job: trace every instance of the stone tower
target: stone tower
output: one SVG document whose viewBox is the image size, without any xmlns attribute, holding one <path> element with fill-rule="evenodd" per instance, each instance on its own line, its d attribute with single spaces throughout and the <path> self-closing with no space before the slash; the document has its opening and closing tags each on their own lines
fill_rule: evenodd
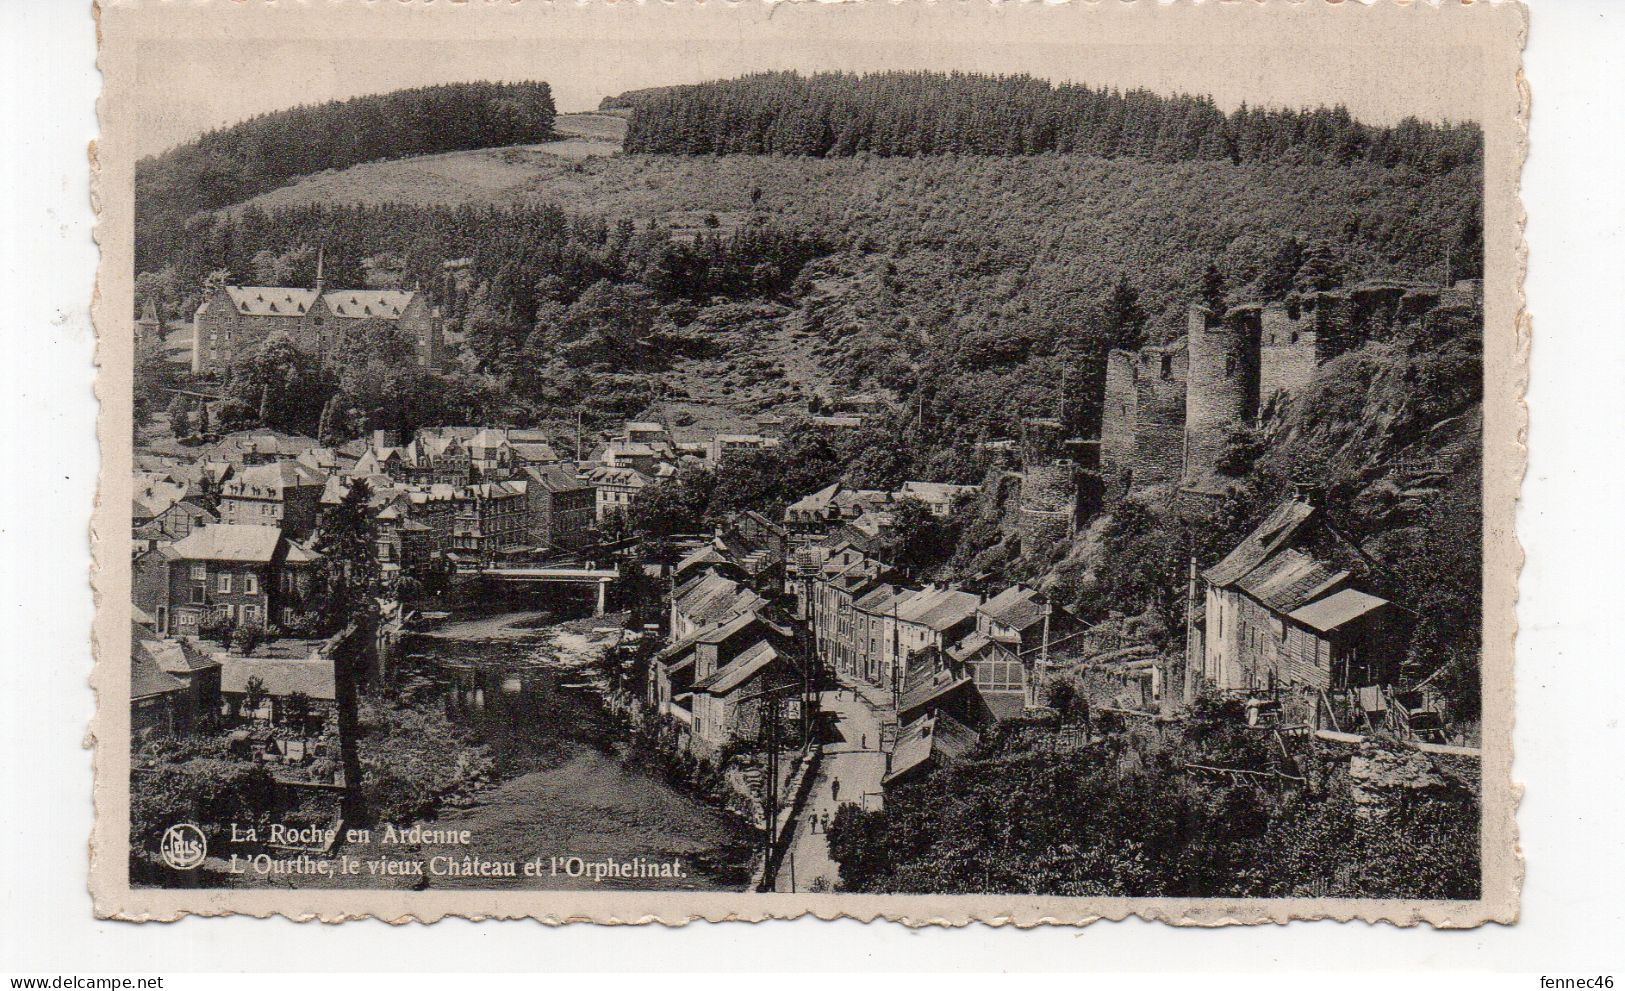
<svg viewBox="0 0 1625 991">
<path fill-rule="evenodd" d="M 1018 512 L 1018 523 L 1023 549 L 1029 551 L 1071 538 L 1075 531 L 1077 512 L 1077 466 L 1068 448 L 1065 427 L 1058 418 L 1032 418 L 1021 421 L 1022 484 Z"/>
<path fill-rule="evenodd" d="M 1257 311 L 1237 311 L 1233 319 L 1221 320 L 1203 306 L 1193 304 L 1189 309 L 1187 339 L 1189 361 L 1185 411 L 1183 488 L 1211 490 L 1218 461 L 1233 429 L 1251 424 L 1257 415 L 1259 378 L 1259 332 Z"/>
</svg>

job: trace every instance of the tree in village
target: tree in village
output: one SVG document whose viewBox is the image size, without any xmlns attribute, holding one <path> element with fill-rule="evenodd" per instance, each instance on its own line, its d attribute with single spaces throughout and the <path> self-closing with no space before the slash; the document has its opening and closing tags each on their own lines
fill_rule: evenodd
<svg viewBox="0 0 1625 991">
<path fill-rule="evenodd" d="M 262 679 L 257 676 L 251 676 L 247 681 L 244 687 L 243 707 L 242 711 L 253 717 L 260 711 L 269 696 L 268 691 Z"/>
<path fill-rule="evenodd" d="M 892 510 L 893 528 L 890 537 L 894 548 L 893 563 L 917 580 L 926 580 L 952 556 L 957 542 L 957 530 L 952 519 L 936 516 L 927 504 L 917 499 L 902 499 Z"/>
<path fill-rule="evenodd" d="M 186 396 L 176 394 L 168 406 L 167 414 L 172 434 L 178 438 L 188 436 L 191 432 L 192 427 L 190 414 L 191 402 Z"/>
<path fill-rule="evenodd" d="M 371 505 L 372 490 L 365 480 L 355 479 L 339 503 L 326 510 L 320 518 L 316 550 L 321 554 L 316 585 L 319 623 L 326 633 L 349 630 L 349 635 L 337 641 L 333 655 L 335 699 L 341 763 L 347 787 L 344 800 L 346 816 L 360 820 L 367 814 L 358 741 L 360 730 L 360 688 L 370 650 L 374 649 L 379 610 L 376 597 L 383 591 L 380 570 L 375 554 L 377 532 L 376 515 Z"/>
<path fill-rule="evenodd" d="M 337 630 L 352 622 L 362 622 L 375 617 L 377 607 L 374 598 L 381 590 L 381 573 L 376 556 L 376 515 L 371 505 L 372 491 L 365 479 L 355 479 L 341 501 L 321 514 L 315 549 L 322 555 L 318 570 L 318 610 L 324 630 Z"/>
<path fill-rule="evenodd" d="M 300 348 L 288 333 L 277 332 L 270 335 L 234 367 L 227 389 L 229 396 L 257 411 L 256 416 L 263 426 L 294 433 L 313 434 L 317 429 L 323 408 L 335 386 L 317 357 Z"/>
</svg>

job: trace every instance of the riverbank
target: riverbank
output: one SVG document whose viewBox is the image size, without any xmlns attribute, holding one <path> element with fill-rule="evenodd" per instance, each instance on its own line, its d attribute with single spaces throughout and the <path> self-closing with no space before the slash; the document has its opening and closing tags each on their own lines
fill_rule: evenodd
<svg viewBox="0 0 1625 991">
<path fill-rule="evenodd" d="M 374 860 L 426 865 L 394 874 L 366 869 L 356 874 L 232 876 L 234 885 L 295 887 L 569 889 L 617 886 L 650 890 L 742 890 L 749 882 L 752 836 L 740 819 L 671 783 L 627 753 L 630 743 L 626 713 L 608 702 L 602 658 L 622 638 L 613 616 L 552 623 L 545 612 L 518 611 L 452 621 L 403 638 L 400 663 L 388 683 L 370 688 L 368 704 L 401 723 L 440 727 L 432 737 L 446 746 L 402 746 L 398 733 L 380 733 L 361 740 L 369 798 L 384 799 L 386 809 L 410 808 L 414 779 L 441 793 L 432 810 L 396 821 L 380 816 L 364 842 L 341 843 L 336 853 L 365 865 Z M 681 864 L 681 875 L 592 879 L 551 872 L 552 859 Z M 467 843 L 401 846 L 386 839 L 385 824 L 467 832 Z M 433 873 L 427 864 L 459 864 L 513 864 L 515 877 Z M 524 863 L 548 864 L 549 870 L 523 876 Z M 387 782 L 389 795 L 373 793 Z"/>
</svg>

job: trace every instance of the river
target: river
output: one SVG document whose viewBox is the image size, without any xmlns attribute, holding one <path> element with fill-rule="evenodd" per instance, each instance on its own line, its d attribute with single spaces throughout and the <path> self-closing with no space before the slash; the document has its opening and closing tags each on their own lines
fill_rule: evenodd
<svg viewBox="0 0 1625 991">
<path fill-rule="evenodd" d="M 372 829 L 371 843 L 346 843 L 336 852 L 362 862 L 381 857 L 429 863 L 435 856 L 521 865 L 538 859 L 548 867 L 557 859 L 681 864 L 685 877 L 605 878 L 597 882 L 546 870 L 532 877 L 380 877 L 367 874 L 327 879 L 241 878 L 249 883 L 379 888 L 741 890 L 749 884 L 752 850 L 750 832 L 735 818 L 623 762 L 618 753 L 622 732 L 591 683 L 591 662 L 607 639 L 575 624 L 551 626 L 537 613 L 504 613 L 405 637 L 390 677 L 397 691 L 423 705 L 439 705 L 492 750 L 500 780 L 466 808 L 444 810 L 435 820 L 414 824 L 438 831 L 468 831 L 467 845 L 424 844 L 390 845 L 382 842 L 383 823 Z"/>
</svg>

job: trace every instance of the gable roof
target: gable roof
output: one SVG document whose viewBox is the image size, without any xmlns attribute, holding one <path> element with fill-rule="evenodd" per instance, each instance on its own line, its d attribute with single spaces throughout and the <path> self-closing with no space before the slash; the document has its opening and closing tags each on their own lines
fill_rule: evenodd
<svg viewBox="0 0 1625 991">
<path fill-rule="evenodd" d="M 694 692 L 721 695 L 729 693 L 763 670 L 776 659 L 781 656 L 773 645 L 764 640 L 754 644 L 731 662 L 694 686 Z"/>
<path fill-rule="evenodd" d="M 1233 585 L 1281 548 L 1289 543 L 1315 514 L 1315 509 L 1310 503 L 1297 499 L 1288 499 L 1276 507 L 1269 516 L 1217 564 L 1203 572 L 1204 579 L 1212 585 L 1224 587 Z"/>
<path fill-rule="evenodd" d="M 1289 548 L 1281 551 L 1238 580 L 1234 586 L 1274 610 L 1283 613 L 1288 613 L 1324 594 L 1349 576 L 1348 572 L 1335 569 L 1296 549 Z"/>
<path fill-rule="evenodd" d="M 288 488 L 326 486 L 327 475 L 295 460 L 280 460 L 270 463 L 250 466 L 243 469 L 233 478 L 222 484 L 222 496 L 267 496 L 280 498 Z"/>
<path fill-rule="evenodd" d="M 1390 605 L 1388 601 L 1376 596 L 1352 589 L 1345 589 L 1292 611 L 1289 615 L 1291 619 L 1322 632 L 1331 632 L 1359 618 Z"/>
<path fill-rule="evenodd" d="M 184 682 L 162 670 L 159 665 L 149 652 L 137 645 L 131 654 L 131 672 L 130 699 L 136 700 L 183 690 L 187 687 Z"/>
<path fill-rule="evenodd" d="M 333 661 L 329 660 L 258 658 L 225 655 L 222 660 L 221 692 L 239 694 L 245 693 L 249 678 L 259 678 L 268 693 L 275 697 L 285 697 L 299 691 L 315 700 L 332 701 L 336 698 Z"/>
<path fill-rule="evenodd" d="M 1046 605 L 1043 596 L 1035 590 L 1020 585 L 1016 585 L 1006 589 L 979 607 L 978 611 L 994 621 L 1019 631 L 1024 631 L 1044 618 Z"/>
<path fill-rule="evenodd" d="M 271 561 L 281 538 L 281 531 L 278 527 L 250 524 L 208 524 L 194 529 L 185 537 L 170 546 L 176 557 L 183 559 L 267 563 Z"/>
<path fill-rule="evenodd" d="M 335 316 L 350 319 L 365 319 L 369 318 L 390 319 L 398 318 L 410 304 L 415 294 L 411 291 L 395 290 L 338 290 L 324 293 L 321 299 Z"/>
<path fill-rule="evenodd" d="M 925 589 L 918 595 L 898 607 L 897 620 L 923 626 L 937 632 L 942 632 L 973 616 L 980 604 L 980 598 L 973 593 L 947 588 Z"/>
<path fill-rule="evenodd" d="M 885 776 L 883 783 L 888 783 L 934 759 L 939 763 L 952 762 L 968 752 L 978 743 L 978 734 L 945 714 L 918 720 L 900 733 L 894 750 L 890 773 Z"/>
<path fill-rule="evenodd" d="M 302 317 L 317 298 L 316 290 L 281 287 L 239 286 L 226 286 L 222 288 L 238 314 L 247 315 L 281 317 Z"/>
</svg>

